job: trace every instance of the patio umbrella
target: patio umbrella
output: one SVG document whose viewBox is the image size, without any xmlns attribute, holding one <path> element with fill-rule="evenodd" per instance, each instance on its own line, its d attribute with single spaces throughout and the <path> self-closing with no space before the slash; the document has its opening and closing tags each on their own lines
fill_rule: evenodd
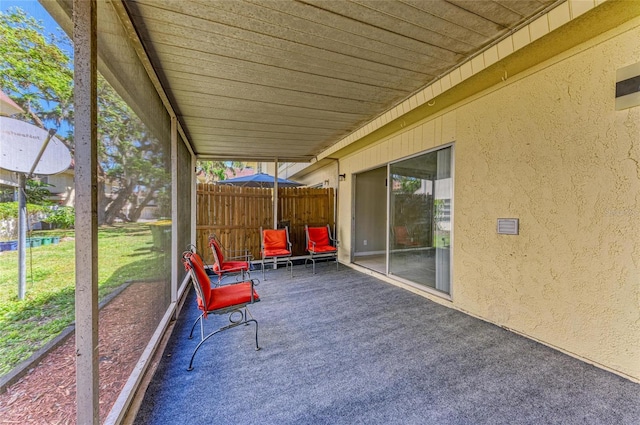
<svg viewBox="0 0 640 425">
<path fill-rule="evenodd" d="M 274 176 L 264 173 L 258 173 L 252 175 L 244 176 L 218 181 L 217 184 L 225 184 L 246 187 L 251 187 L 272 188 L 274 185 Z M 293 187 L 302 186 L 302 184 L 289 180 L 278 178 L 278 187 Z"/>
</svg>

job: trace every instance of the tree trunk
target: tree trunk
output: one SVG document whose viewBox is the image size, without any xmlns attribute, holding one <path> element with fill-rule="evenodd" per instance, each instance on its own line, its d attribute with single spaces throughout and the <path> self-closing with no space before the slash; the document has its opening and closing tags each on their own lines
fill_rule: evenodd
<svg viewBox="0 0 640 425">
<path fill-rule="evenodd" d="M 148 192 L 146 196 L 143 199 L 141 203 L 136 206 L 130 214 L 129 217 L 132 222 L 135 222 L 139 220 L 142 213 L 144 209 L 149 203 L 151 201 L 155 198 L 156 193 L 159 187 L 153 186 Z"/>
<path fill-rule="evenodd" d="M 125 206 L 130 196 L 133 191 L 134 184 L 131 182 L 127 182 L 125 186 L 119 190 L 115 198 L 108 205 L 105 212 L 104 224 L 111 225 L 115 220 L 121 212 Z"/>
</svg>

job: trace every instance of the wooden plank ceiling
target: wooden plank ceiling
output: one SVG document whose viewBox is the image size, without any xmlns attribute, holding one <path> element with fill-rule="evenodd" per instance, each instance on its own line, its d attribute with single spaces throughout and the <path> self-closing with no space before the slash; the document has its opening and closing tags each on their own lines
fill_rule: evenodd
<svg viewBox="0 0 640 425">
<path fill-rule="evenodd" d="M 557 0 L 282 0 L 131 0 L 125 2 L 128 13 L 179 119 L 197 154 L 221 159 L 308 160 L 364 124 L 416 92 L 550 6 Z"/>
</svg>

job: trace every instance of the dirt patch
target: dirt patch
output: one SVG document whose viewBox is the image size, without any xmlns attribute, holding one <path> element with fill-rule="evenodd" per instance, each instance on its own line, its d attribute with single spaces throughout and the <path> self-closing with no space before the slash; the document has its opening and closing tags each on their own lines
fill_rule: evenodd
<svg viewBox="0 0 640 425">
<path fill-rule="evenodd" d="M 163 291 L 158 289 L 165 283 L 155 282 L 137 282 L 130 285 L 99 312 L 99 387 L 100 421 L 103 422 L 156 328 L 166 305 L 162 300 Z M 4 424 L 74 424 L 76 419 L 75 344 L 75 336 L 73 332 L 66 341 L 47 354 L 45 358 L 26 375 L 0 395 L 0 421 Z"/>
</svg>

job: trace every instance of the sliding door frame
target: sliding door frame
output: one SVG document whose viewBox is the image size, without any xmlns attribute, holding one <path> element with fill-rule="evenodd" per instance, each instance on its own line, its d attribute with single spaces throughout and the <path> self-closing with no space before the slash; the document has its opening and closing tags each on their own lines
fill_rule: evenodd
<svg viewBox="0 0 640 425">
<path fill-rule="evenodd" d="M 425 292 L 449 300 L 453 299 L 454 286 L 453 283 L 454 271 L 453 267 L 454 251 L 454 239 L 455 185 L 455 141 L 447 144 L 442 145 L 404 157 L 387 162 L 386 165 L 381 165 L 361 170 L 353 174 L 352 183 L 351 231 L 351 242 L 350 262 L 357 265 L 356 256 L 356 235 L 357 219 L 356 214 L 357 192 L 357 183 L 358 175 L 381 168 L 386 167 L 386 173 L 385 198 L 386 202 L 385 233 L 385 253 L 384 276 L 388 277 Z M 449 249 L 450 260 L 449 261 L 449 293 L 443 292 L 434 288 L 406 279 L 394 274 L 390 274 L 390 253 L 391 241 L 390 236 L 391 216 L 390 212 L 391 192 L 391 169 L 392 165 L 414 158 L 439 151 L 447 148 L 451 148 L 451 186 L 450 215 L 449 219 L 451 228 L 450 232 Z"/>
</svg>

